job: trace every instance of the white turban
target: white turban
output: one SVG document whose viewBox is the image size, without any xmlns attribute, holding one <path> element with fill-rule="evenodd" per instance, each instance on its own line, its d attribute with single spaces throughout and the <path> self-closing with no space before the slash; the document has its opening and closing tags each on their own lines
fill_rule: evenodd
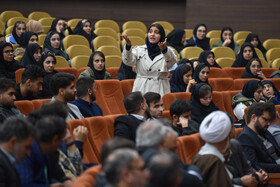
<svg viewBox="0 0 280 187">
<path fill-rule="evenodd" d="M 201 138 L 205 141 L 211 143 L 215 143 L 223 141 L 229 134 L 231 130 L 232 127 L 231 122 L 229 117 L 225 112 L 219 111 L 214 111 L 207 116 L 205 117 L 200 126 L 200 130 L 199 128 Z"/>
</svg>

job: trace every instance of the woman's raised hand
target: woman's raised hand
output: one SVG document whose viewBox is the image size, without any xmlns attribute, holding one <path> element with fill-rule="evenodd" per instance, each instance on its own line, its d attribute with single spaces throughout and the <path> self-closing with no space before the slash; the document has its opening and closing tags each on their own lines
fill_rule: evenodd
<svg viewBox="0 0 280 187">
<path fill-rule="evenodd" d="M 131 46 L 131 42 L 127 35 L 128 34 L 122 34 L 123 39 L 127 40 L 126 41 L 126 44 L 130 46 Z"/>
<path fill-rule="evenodd" d="M 158 45 L 159 47 L 162 51 L 166 49 L 166 45 L 167 39 L 166 37 L 164 42 L 158 42 Z"/>
</svg>

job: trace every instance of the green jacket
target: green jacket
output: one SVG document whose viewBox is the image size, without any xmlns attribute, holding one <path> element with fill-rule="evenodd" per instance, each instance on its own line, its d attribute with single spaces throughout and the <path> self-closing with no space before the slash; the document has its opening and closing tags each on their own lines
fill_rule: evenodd
<svg viewBox="0 0 280 187">
<path fill-rule="evenodd" d="M 240 45 L 238 43 L 234 42 L 235 46 L 234 47 L 234 51 L 236 55 L 239 53 L 240 49 Z M 222 47 L 223 45 L 223 43 L 220 39 L 217 43 L 213 44 L 212 48 L 217 47 Z"/>
<path fill-rule="evenodd" d="M 92 69 L 90 68 L 82 72 L 79 76 L 79 78 L 84 77 L 90 77 L 94 79 L 95 81 L 96 78 Z M 108 74 L 107 70 L 105 73 L 104 80 L 107 79 L 111 79 L 111 76 L 109 72 Z"/>
<path fill-rule="evenodd" d="M 252 98 L 248 98 L 244 96 L 243 96 L 241 92 L 240 91 L 237 95 L 233 96 L 232 101 L 232 105 L 233 109 L 235 108 L 237 104 L 242 103 L 247 106 L 250 106 L 250 102 L 257 102 Z"/>
</svg>

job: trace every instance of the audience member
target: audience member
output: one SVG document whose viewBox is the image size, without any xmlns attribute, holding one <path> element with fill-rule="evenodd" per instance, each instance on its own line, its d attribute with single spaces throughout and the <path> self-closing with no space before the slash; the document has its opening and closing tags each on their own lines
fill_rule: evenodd
<svg viewBox="0 0 280 187">
<path fill-rule="evenodd" d="M 25 31 L 27 32 L 22 33 L 21 37 L 19 39 L 19 43 L 20 47 L 16 48 L 14 52 L 14 55 L 17 56 L 23 56 L 25 52 L 26 48 L 28 44 L 37 43 L 38 43 L 38 35 L 36 33 L 29 31 Z"/>
<path fill-rule="evenodd" d="M 149 108 L 149 113 L 150 111 L 151 118 L 158 119 L 156 118 L 160 118 L 162 117 L 162 113 L 164 109 L 163 102 L 161 97 L 160 94 L 153 92 L 146 92 L 148 93 L 144 94 L 144 97 Z"/>
<path fill-rule="evenodd" d="M 193 37 L 189 38 L 191 39 L 186 40 L 185 45 L 187 47 L 191 46 L 203 48 L 201 49 L 205 50 L 210 50 L 210 42 L 209 44 L 210 39 L 206 37 L 207 29 L 206 25 L 204 24 L 198 24 L 193 31 Z"/>
<path fill-rule="evenodd" d="M 167 47 L 166 44 L 165 32 L 162 26 L 156 23 L 149 26 L 148 31 L 148 35 L 146 39 L 146 44 L 142 46 L 137 46 L 132 49 L 132 45 L 130 40 L 128 36 L 124 34 L 122 38 L 126 40 L 125 48 L 122 55 L 124 64 L 131 66 L 136 66 L 136 73 L 137 75 L 133 87 L 133 91 L 141 91 L 143 95 L 147 92 L 152 91 L 158 93 L 162 96 L 170 92 L 170 85 L 168 79 L 168 71 L 176 62 L 177 58 L 175 54 L 172 49 Z"/>
<path fill-rule="evenodd" d="M 59 72 L 51 77 L 50 82 L 50 88 L 53 94 L 52 101 L 56 101 L 64 103 L 67 107 L 68 111 L 68 115 L 66 119 L 66 120 L 75 119 L 79 119 L 83 118 L 83 116 L 80 111 L 78 107 L 75 105 L 68 102 L 75 100 L 76 93 L 76 89 L 74 84 L 75 76 L 71 74 L 62 72 Z"/>
<path fill-rule="evenodd" d="M 5 43 L 6 41 L 6 39 L 4 35 L 2 34 L 0 34 L 0 43 Z"/>
<path fill-rule="evenodd" d="M 64 18 L 57 18 L 53 20 L 51 27 L 49 31 L 49 32 L 56 31 L 59 35 L 60 40 L 63 40 L 65 38 L 64 31 L 68 30 L 69 34 L 73 34 L 73 32 L 71 28 L 71 26 L 70 28 L 67 22 Z"/>
<path fill-rule="evenodd" d="M 26 48 L 25 52 L 21 60 L 21 64 L 23 67 L 27 67 L 29 65 L 36 65 L 40 66 L 39 62 L 42 55 L 42 48 L 36 43 L 32 44 L 28 44 Z"/>
<path fill-rule="evenodd" d="M 193 78 L 197 83 L 205 83 L 209 84 L 208 81 L 209 74 L 210 70 L 210 67 L 204 63 L 199 63 L 196 67 L 194 71 Z"/>
<path fill-rule="evenodd" d="M 74 30 L 73 29 L 73 34 L 84 36 L 88 41 L 90 45 L 90 48 L 93 49 L 93 43 L 92 41 L 96 36 L 93 31 L 93 26 L 91 22 L 87 19 L 82 19 L 84 20 L 79 21 Z"/>
<path fill-rule="evenodd" d="M 265 48 L 263 46 L 257 34 L 253 33 L 252 33 L 248 34 L 248 35 L 245 41 L 246 42 L 251 43 L 254 47 L 259 49 L 263 54 L 264 57 L 266 57 L 266 52 L 267 52 Z"/>
<path fill-rule="evenodd" d="M 1 186 L 10 187 L 16 187 L 21 186 L 20 179 L 15 167 L 16 163 L 21 163 L 25 158 L 25 157 L 29 155 L 31 147 L 33 143 L 35 135 L 35 130 L 33 126 L 25 119 L 20 117 L 9 117 L 4 123 L 0 125 L 0 182 Z"/>
<path fill-rule="evenodd" d="M 167 45 L 172 47 L 175 48 L 178 53 L 180 53 L 185 46 L 185 30 L 180 28 L 175 28 L 174 30 L 170 32 L 167 36 Z"/>
<path fill-rule="evenodd" d="M 247 64 L 244 72 L 242 76 L 242 78 L 254 78 L 262 80 L 262 79 L 266 79 L 266 78 L 262 71 L 261 72 L 262 64 L 260 60 L 256 58 L 252 58 Z"/>
<path fill-rule="evenodd" d="M 248 63 L 252 58 L 258 58 L 257 54 L 256 53 L 253 45 L 249 43 L 246 42 L 242 44 L 239 54 L 236 57 L 236 59 L 233 64 L 232 67 L 246 67 L 246 66 Z"/>
<path fill-rule="evenodd" d="M 92 53 L 89 59 L 88 66 L 90 68 L 84 71 L 80 74 L 79 78 L 84 77 L 89 77 L 95 80 L 98 80 L 111 79 L 111 77 L 110 73 L 107 72 L 105 66 L 105 58 L 104 54 L 100 51 L 96 51 Z"/>
<path fill-rule="evenodd" d="M 44 29 L 42 25 L 39 21 L 33 20 L 29 20 L 27 24 L 26 25 L 26 31 L 30 31 L 36 33 L 38 35 L 42 34 L 43 32 L 44 34 Z"/>
<path fill-rule="evenodd" d="M 96 99 L 96 89 L 94 83 L 94 79 L 93 79 L 89 77 L 80 77 L 76 83 L 77 96 L 78 98 L 70 103 L 76 105 L 79 109 L 81 113 L 84 117 L 101 116 L 103 116 L 103 112 L 101 108 L 94 102 Z"/>
<path fill-rule="evenodd" d="M 37 99 L 37 97 L 40 91 L 42 91 L 43 77 L 44 79 L 45 74 L 44 70 L 38 66 L 36 65 L 30 65 L 23 71 L 22 75 L 22 79 L 21 83 L 18 83 L 15 88 L 16 94 L 15 92 L 16 100 L 30 100 Z"/>
<path fill-rule="evenodd" d="M 129 115 L 122 115 L 116 118 L 115 122 L 114 123 L 114 136 L 118 136 L 126 138 L 131 140 L 135 142 L 136 132 L 137 129 L 139 125 L 149 117 L 150 117 L 149 108 L 141 92 L 132 92 L 128 94 L 127 94 L 124 99 L 124 105 L 128 114 Z"/>
<path fill-rule="evenodd" d="M 214 52 L 207 50 L 202 52 L 201 52 L 199 57 L 198 60 L 200 63 L 204 63 L 209 67 L 211 67 L 222 68 L 216 63 L 215 58 Z"/>
<path fill-rule="evenodd" d="M 26 30 L 26 24 L 22 21 L 17 21 L 14 26 L 13 28 L 12 35 L 11 35 L 8 37 L 6 37 L 6 42 L 10 42 L 12 44 L 19 44 L 19 38 L 21 37 L 22 33 L 24 33 Z"/>
<path fill-rule="evenodd" d="M 278 90 L 273 83 L 273 82 L 267 80 L 263 80 L 265 81 L 262 81 L 263 89 L 263 95 L 265 99 L 266 102 L 272 102 L 276 105 L 279 105 L 280 103 L 280 95 Z"/>
</svg>

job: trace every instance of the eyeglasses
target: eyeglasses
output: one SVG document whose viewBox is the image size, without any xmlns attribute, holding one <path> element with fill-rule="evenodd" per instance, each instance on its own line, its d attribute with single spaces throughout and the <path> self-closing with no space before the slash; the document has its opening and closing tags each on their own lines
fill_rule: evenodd
<svg viewBox="0 0 280 187">
<path fill-rule="evenodd" d="M 6 51 L 2 51 L 6 54 L 13 53 L 15 51 L 13 50 L 8 50 Z"/>
<path fill-rule="evenodd" d="M 259 116 L 267 123 L 271 123 L 272 121 L 272 120 L 267 118 L 263 116 Z"/>
</svg>

